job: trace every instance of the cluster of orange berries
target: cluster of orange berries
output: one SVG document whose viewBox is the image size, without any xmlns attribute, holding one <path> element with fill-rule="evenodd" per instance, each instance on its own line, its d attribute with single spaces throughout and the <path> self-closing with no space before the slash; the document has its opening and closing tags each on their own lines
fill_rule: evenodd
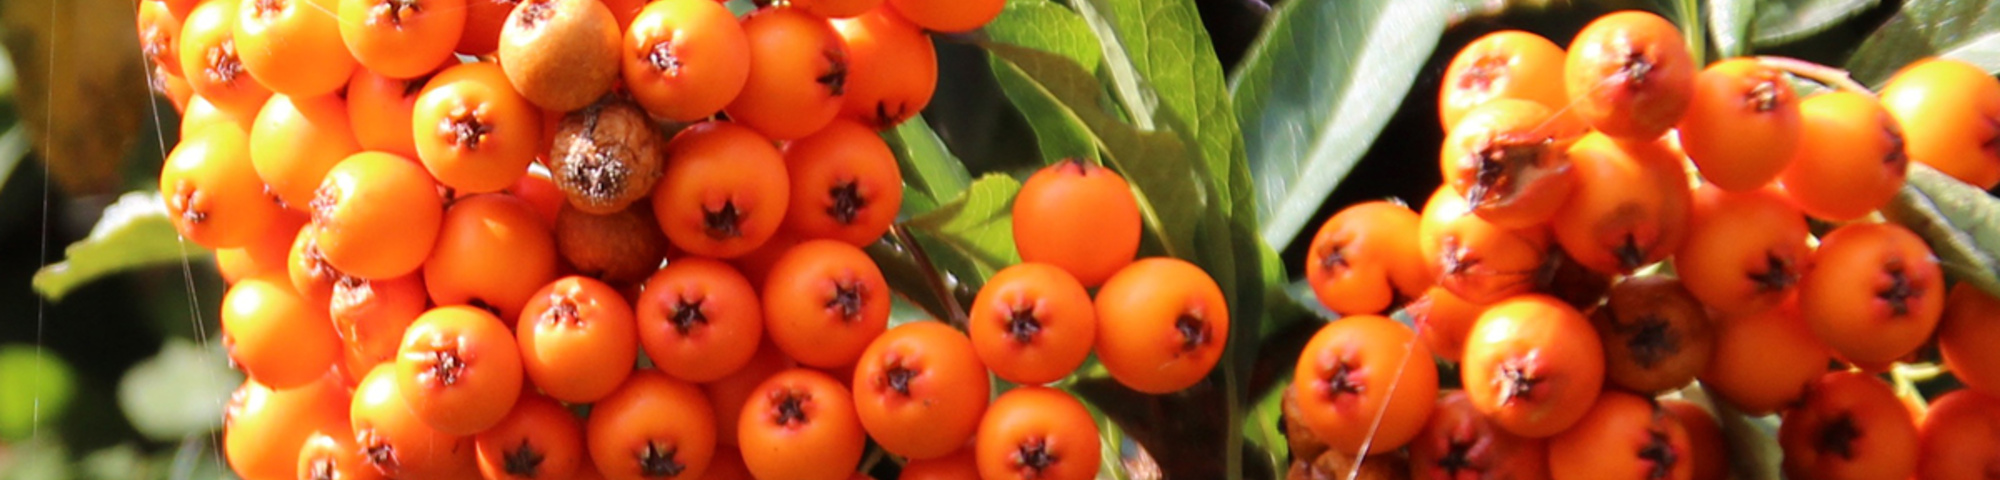
<svg viewBox="0 0 2000 480">
<path fill-rule="evenodd" d="M 1903 187 L 1911 159 L 1985 189 L 2000 183 L 2000 81 L 1961 61 L 1930 59 L 1905 67 L 1879 93 L 1839 91 L 1799 97 L 1786 70 L 1749 57 L 1696 66 L 1675 26 L 1651 13 L 1624 11 L 1597 18 L 1565 50 L 1535 33 L 1502 30 L 1461 49 L 1445 73 L 1439 112 L 1448 131 L 1439 159 L 1445 181 L 1419 213 L 1389 201 L 1352 205 L 1330 218 L 1312 239 L 1305 270 L 1319 301 L 1344 317 L 1318 331 L 1299 358 L 1289 396 L 1296 470 L 1343 468 L 1365 454 L 1396 476 L 1443 478 L 1718 479 L 1728 476 L 1728 452 L 1713 416 L 1670 394 L 1698 380 L 1707 393 L 1742 412 L 1783 414 L 1778 436 L 1788 477 L 1818 479 L 1991 478 L 2000 456 L 2000 301 L 1970 284 L 1949 285 L 1931 248 L 1914 232 L 1870 217 Z M 1938 398 L 1927 415 L 1907 405 L 1878 374 L 1932 346 L 1966 388 Z M 1462 390 L 1443 391 L 1432 357 L 1457 365 Z M 1400 305 L 1412 316 L 1415 328 L 1379 315 Z M 1815 239 L 1808 217 L 1834 225 Z"/>
<path fill-rule="evenodd" d="M 183 112 L 182 137 L 160 173 L 160 192 L 181 236 L 213 250 L 229 288 L 222 301 L 222 335 L 230 360 L 249 377 L 230 401 L 223 447 L 232 470 L 248 479 L 852 479 L 870 442 L 902 461 L 901 478 L 1092 478 L 1101 466 L 1099 432 L 1082 402 L 1046 384 L 1068 377 L 1093 352 L 1112 377 L 1136 390 L 1159 393 L 1188 388 L 1211 371 L 1227 338 L 1228 312 L 1221 290 L 1201 268 L 1177 259 L 1135 259 L 1143 226 L 1136 200 L 1120 175 L 1086 161 L 1060 161 L 1027 179 L 1013 204 L 1022 262 L 985 283 L 962 331 L 937 321 L 888 326 L 893 292 L 865 247 L 883 238 L 899 215 L 904 184 L 894 155 L 879 134 L 923 109 L 935 88 L 937 66 L 929 33 L 976 29 L 999 14 L 1001 0 L 795 0 L 761 7 L 740 19 L 713 0 L 140 0 L 139 27 L 157 88 Z M 1022 385 L 995 396 L 991 376 Z"/>
</svg>

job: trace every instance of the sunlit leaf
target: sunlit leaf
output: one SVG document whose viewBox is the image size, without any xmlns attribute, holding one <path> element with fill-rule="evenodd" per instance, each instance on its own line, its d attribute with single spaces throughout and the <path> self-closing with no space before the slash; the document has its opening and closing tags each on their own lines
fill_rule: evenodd
<svg viewBox="0 0 2000 480">
<path fill-rule="evenodd" d="M 1105 53 L 1115 89 L 1132 121 L 1144 131 L 1157 128 L 1160 107 L 1171 113 L 1178 122 L 1173 125 L 1194 142 L 1208 174 L 1214 176 L 1215 201 L 1227 206 L 1234 201 L 1234 186 L 1226 175 L 1233 161 L 1244 157 L 1243 139 L 1236 119 L 1231 114 L 1231 100 L 1226 94 L 1226 78 L 1193 0 L 1080 0 L 1074 3 L 1095 31 Z"/>
<path fill-rule="evenodd" d="M 1756 0 L 1755 4 L 1756 16 L 1753 23 L 1751 43 L 1758 48 L 1778 46 L 1800 38 L 1816 34 L 1863 13 L 1879 4 L 1881 0 Z"/>
<path fill-rule="evenodd" d="M 1442 0 L 1407 0 L 1403 1 L 1285 1 L 1230 83 L 1237 118 L 1245 135 L 1250 173 L 1254 179 L 1262 240 L 1277 249 L 1285 249 L 1376 140 L 1399 107 L 1442 35 L 1450 9 Z"/>
<path fill-rule="evenodd" d="M 1926 165 L 1912 162 L 1909 169 L 1906 183 L 1883 212 L 1892 221 L 1907 227 L 1925 239 L 1938 256 L 1945 271 L 1953 278 L 1973 284 L 1992 295 L 2000 295 L 2000 262 L 1994 255 L 2000 251 L 2000 200 L 1975 187 L 1957 180 Z"/>
<path fill-rule="evenodd" d="M 1721 58 L 1731 58 L 1746 55 L 1750 49 L 1750 29 L 1755 12 L 1756 2 L 1752 0 L 1715 0 L 1708 5 L 1708 28 L 1714 42 L 1713 47 Z"/>
<path fill-rule="evenodd" d="M 982 279 L 1000 268 L 1020 262 L 1019 256 L 1013 245 L 1011 207 L 1014 195 L 1020 188 L 1020 182 L 1006 175 L 989 174 L 974 181 L 964 194 L 933 211 L 914 218 L 908 223 L 909 227 L 965 255 L 976 264 L 976 271 Z M 941 252 L 929 252 L 934 258 Z"/>
<path fill-rule="evenodd" d="M 905 186 L 904 202 L 899 212 L 903 215 L 914 215 L 924 213 L 957 196 L 970 184 L 970 176 L 962 162 L 949 151 L 944 143 L 925 121 L 922 115 L 916 115 L 883 134 L 885 140 L 895 153 Z"/>
<path fill-rule="evenodd" d="M 1205 187 L 1195 151 L 1173 132 L 1143 131 L 1107 113 L 1098 102 L 1103 90 L 1097 79 L 1071 61 L 1055 54 L 1008 45 L 998 44 L 987 46 L 1003 90 L 1033 125 L 1044 150 L 1056 146 L 1076 150 L 1058 153 L 1062 157 L 1097 158 L 1122 174 L 1136 188 L 1136 197 L 1148 227 L 1163 241 L 1166 254 L 1189 259 L 1195 250 L 1195 229 L 1211 199 L 1211 192 Z"/>
<path fill-rule="evenodd" d="M 992 42 L 1014 45 L 1058 54 L 1076 62 L 1087 70 L 1095 71 L 1102 60 L 1097 38 L 1081 15 L 1067 7 L 1049 0 L 1008 0 L 1000 15 L 981 29 Z"/>
<path fill-rule="evenodd" d="M 63 261 L 43 267 L 35 273 L 32 282 L 33 288 L 44 297 L 58 301 L 74 289 L 99 278 L 126 270 L 156 265 L 181 262 L 189 256 L 208 254 L 206 250 L 191 243 L 183 244 L 168 217 L 163 201 L 157 192 L 132 192 L 124 195 L 105 209 L 98 222 L 87 237 L 67 247 Z"/>
</svg>

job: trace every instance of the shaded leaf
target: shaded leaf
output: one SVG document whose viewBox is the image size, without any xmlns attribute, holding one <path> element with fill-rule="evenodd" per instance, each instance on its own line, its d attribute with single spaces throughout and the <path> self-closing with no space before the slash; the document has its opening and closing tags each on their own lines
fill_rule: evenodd
<svg viewBox="0 0 2000 480">
<path fill-rule="evenodd" d="M 226 356 L 217 344 L 199 345 L 185 339 L 169 338 L 155 356 L 135 364 L 126 371 L 118 386 L 118 403 L 135 430 L 153 440 L 169 440 L 209 432 L 221 427 L 225 407 L 232 393 L 243 380 L 241 375 L 227 367 Z"/>
<path fill-rule="evenodd" d="M 970 176 L 962 162 L 950 152 L 944 143 L 919 113 L 882 135 L 896 156 L 905 187 L 904 203 L 899 211 L 900 215 L 914 215 L 927 212 L 945 201 L 960 195 L 970 183 Z"/>
<path fill-rule="evenodd" d="M 1880 0 L 1757 0 L 1752 30 L 1751 44 L 1759 48 L 1773 47 L 1826 30 L 1879 5 Z"/>
<path fill-rule="evenodd" d="M 1954 279 L 1972 283 L 1991 295 L 2000 296 L 2000 261 L 1996 260 L 1995 253 L 2000 251 L 2000 200 L 1975 187 L 1957 180 L 1926 165 L 1912 162 L 1909 169 L 1906 183 L 1883 212 L 1888 219 L 1906 227 L 1923 237 L 1937 255 L 1945 271 Z"/>
<path fill-rule="evenodd" d="M 1397 109 L 1439 41 L 1451 9 L 1441 0 L 1411 0 L 1388 2 L 1331 1 L 1285 1 L 1230 85 L 1236 114 L 1246 140 L 1249 172 L 1254 181 L 1262 241 L 1280 250 L 1288 246 L 1329 195 L 1373 144 Z"/>
<path fill-rule="evenodd" d="M 1122 104 L 1142 130 L 1153 130 L 1150 123 L 1164 121 L 1156 111 L 1163 108 L 1179 121 L 1173 126 L 1193 141 L 1209 175 L 1218 180 L 1210 184 L 1216 200 L 1225 205 L 1235 202 L 1233 187 L 1225 176 L 1234 160 L 1244 157 L 1242 135 L 1231 108 L 1231 100 L 1226 94 L 1226 79 L 1212 43 L 1192 0 L 1080 0 L 1075 3 L 1087 22 L 1092 25 L 1107 56 Z M 1129 62 L 1135 84 L 1125 85 L 1119 75 L 1123 68 L 1119 61 Z"/>
<path fill-rule="evenodd" d="M 43 267 L 35 273 L 32 282 L 33 288 L 44 297 L 57 301 L 76 288 L 104 276 L 135 268 L 185 261 L 188 256 L 208 253 L 201 247 L 183 243 L 169 219 L 162 199 L 157 192 L 128 192 L 107 208 L 87 237 L 67 247 L 63 261 Z"/>
<path fill-rule="evenodd" d="M 1135 196 L 1149 229 L 1155 233 L 1169 256 L 1192 259 L 1196 227 L 1212 199 L 1192 148 L 1172 132 L 1139 130 L 1104 111 L 1099 102 L 1102 89 L 1096 78 L 1071 61 L 1054 54 L 1003 44 L 986 45 L 991 54 L 993 67 L 1005 92 L 1032 124 L 1045 151 L 1053 147 L 1074 149 L 1058 153 L 1059 157 L 1095 157 L 1124 176 L 1135 189 Z"/>
<path fill-rule="evenodd" d="M 981 29 L 992 42 L 1015 45 L 1057 54 L 1070 59 L 1090 71 L 1096 71 L 1102 59 L 1096 34 L 1078 13 L 1062 5 L 1049 0 L 1008 0 L 1000 15 Z"/>
<path fill-rule="evenodd" d="M 1274 471 L 1284 471 L 1288 468 L 1289 444 L 1285 435 L 1279 428 L 1283 421 L 1283 410 L 1282 405 L 1283 389 L 1290 384 L 1288 380 L 1276 384 L 1267 392 L 1257 397 L 1256 401 L 1247 411 L 1244 434 L 1250 443 L 1259 447 L 1266 457 L 1258 459 L 1246 459 L 1246 461 L 1267 461 Z"/>
<path fill-rule="evenodd" d="M 1716 0 L 1708 5 L 1708 29 L 1714 42 L 1713 46 L 1720 58 L 1731 58 L 1746 55 L 1750 50 L 1751 23 L 1755 15 L 1756 0 Z"/>
<path fill-rule="evenodd" d="M 27 130 L 24 125 L 17 123 L 7 128 L 5 132 L 0 134 L 0 185 L 6 185 L 13 173 L 17 171 L 22 161 L 26 158 L 30 148 L 30 142 L 27 136 Z"/>
<path fill-rule="evenodd" d="M 1848 59 L 1845 66 L 1857 80 L 1872 87 L 1880 87 L 1892 74 L 1903 66 L 1925 57 L 1955 53 L 1962 55 L 1992 55 L 1979 53 L 1993 50 L 1989 36 L 2000 30 L 2000 5 L 1992 2 L 1966 2 L 1946 0 L 1912 0 L 1903 5 L 1896 15 L 1868 37 Z"/>
</svg>

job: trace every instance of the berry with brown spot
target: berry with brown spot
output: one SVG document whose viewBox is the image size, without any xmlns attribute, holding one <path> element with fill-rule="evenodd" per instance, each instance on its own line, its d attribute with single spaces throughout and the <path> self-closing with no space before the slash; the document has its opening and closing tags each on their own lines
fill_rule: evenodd
<svg viewBox="0 0 2000 480">
<path fill-rule="evenodd" d="M 620 25 L 609 7 L 597 0 L 523 0 L 509 15 L 502 29 L 497 54 L 499 63 L 515 89 L 530 102 L 546 110 L 566 112 L 587 106 L 610 90 L 619 75 L 619 56 L 622 33 Z"/>
<path fill-rule="evenodd" d="M 616 97 L 607 98 L 563 117 L 547 160 L 552 180 L 564 193 L 573 207 L 587 213 L 602 215 L 614 213 L 649 195 L 663 174 L 664 140 L 638 105 Z"/>
</svg>

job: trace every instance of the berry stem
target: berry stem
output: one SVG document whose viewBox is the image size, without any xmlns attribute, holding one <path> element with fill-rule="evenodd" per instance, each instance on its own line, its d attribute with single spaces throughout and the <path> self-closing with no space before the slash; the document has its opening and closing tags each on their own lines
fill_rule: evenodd
<svg viewBox="0 0 2000 480">
<path fill-rule="evenodd" d="M 904 225 L 892 225 L 888 235 L 865 249 L 884 272 L 893 290 L 934 317 L 964 331 L 968 324 L 968 316 L 964 307 L 974 293 L 966 285 L 955 278 L 943 274 L 924 251 L 922 246 Z"/>
<path fill-rule="evenodd" d="M 1876 95 L 1864 85 L 1856 81 L 1844 70 L 1795 58 L 1778 56 L 1757 56 L 1757 60 L 1760 64 L 1780 70 L 1797 77 L 1812 81 L 1839 90 L 1862 94 L 1872 98 Z"/>
</svg>

